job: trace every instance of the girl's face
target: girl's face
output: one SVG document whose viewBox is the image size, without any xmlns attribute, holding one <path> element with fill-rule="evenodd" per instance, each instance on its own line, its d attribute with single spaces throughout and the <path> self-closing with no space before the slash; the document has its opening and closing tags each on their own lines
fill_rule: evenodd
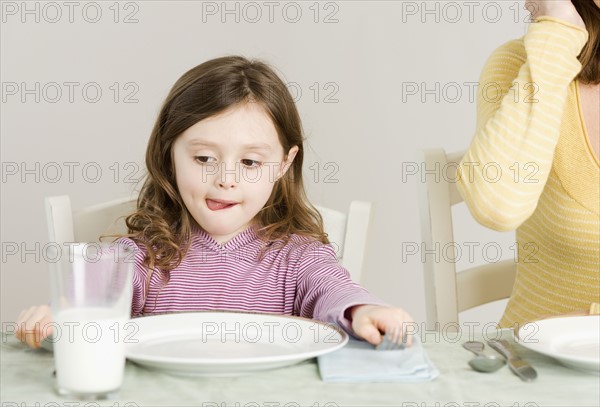
<svg viewBox="0 0 600 407">
<path fill-rule="evenodd" d="M 172 151 L 176 174 L 176 181 L 179 192 L 188 210 L 200 227 L 220 243 L 224 244 L 248 227 L 256 215 L 264 206 L 271 194 L 275 183 L 289 168 L 298 150 L 297 146 L 292 147 L 287 155 L 285 155 L 276 130 L 270 117 L 261 104 L 249 102 L 237 105 L 220 114 L 200 121 L 182 133 L 173 144 Z"/>
</svg>

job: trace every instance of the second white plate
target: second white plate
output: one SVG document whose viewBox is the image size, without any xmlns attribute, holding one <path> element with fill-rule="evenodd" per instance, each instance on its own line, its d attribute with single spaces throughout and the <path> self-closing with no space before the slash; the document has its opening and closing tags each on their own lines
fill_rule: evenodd
<svg viewBox="0 0 600 407">
<path fill-rule="evenodd" d="M 297 317 L 257 313 L 223 312 L 186 312 L 143 317 L 131 320 L 138 329 L 128 342 L 126 349 L 126 355 L 128 359 L 138 364 L 180 375 L 227 376 L 244 374 L 259 370 L 275 368 L 289 365 L 339 349 L 347 343 L 348 335 L 337 327 L 313 320 Z"/>
<path fill-rule="evenodd" d="M 552 318 L 533 322 L 523 325 L 520 329 L 518 335 L 519 344 L 536 352 L 550 356 L 567 366 L 593 373 L 600 374 L 600 316 L 577 316 L 571 317 Z"/>
</svg>

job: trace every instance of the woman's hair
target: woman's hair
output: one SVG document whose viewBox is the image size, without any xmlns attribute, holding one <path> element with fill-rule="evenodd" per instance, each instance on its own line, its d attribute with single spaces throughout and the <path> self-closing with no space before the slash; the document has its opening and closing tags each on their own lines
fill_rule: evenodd
<svg viewBox="0 0 600 407">
<path fill-rule="evenodd" d="M 600 7 L 592 0 L 572 0 L 575 7 L 582 18 L 589 34 L 588 41 L 582 50 L 578 58 L 582 65 L 582 70 L 576 78 L 584 83 L 596 84 L 600 83 Z"/>
<path fill-rule="evenodd" d="M 245 103 L 260 103 L 272 120 L 286 155 L 293 146 L 298 146 L 298 151 L 292 164 L 286 173 L 276 181 L 271 195 L 266 204 L 254 219 L 258 235 L 266 242 L 278 240 L 288 241 L 288 236 L 293 233 L 308 236 L 324 243 L 328 243 L 320 214 L 307 200 L 302 180 L 303 146 L 303 133 L 300 118 L 293 99 L 284 83 L 268 65 L 259 61 L 251 61 L 241 56 L 229 56 L 211 60 L 189 70 L 174 84 L 162 107 L 150 137 L 146 153 L 147 176 L 138 198 L 136 212 L 125 218 L 130 237 L 146 247 L 145 265 L 149 268 L 148 285 L 153 271 L 156 267 L 168 277 L 169 271 L 178 266 L 187 252 L 194 220 L 188 211 L 178 191 L 172 152 L 173 143 L 185 130 L 202 120 L 217 115 L 234 106 Z"/>
</svg>

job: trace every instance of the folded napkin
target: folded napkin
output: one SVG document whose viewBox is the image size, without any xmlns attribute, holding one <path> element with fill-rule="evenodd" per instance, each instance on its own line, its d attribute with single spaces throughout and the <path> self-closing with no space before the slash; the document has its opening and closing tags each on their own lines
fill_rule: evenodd
<svg viewBox="0 0 600 407">
<path fill-rule="evenodd" d="M 376 351 L 374 346 L 366 342 L 351 338 L 345 347 L 337 351 L 317 357 L 319 369 L 323 381 L 328 382 L 352 383 L 365 382 L 416 382 L 431 381 L 438 376 L 439 372 L 428 357 L 417 335 L 412 336 L 412 345 L 403 350 L 383 351 Z"/>
</svg>

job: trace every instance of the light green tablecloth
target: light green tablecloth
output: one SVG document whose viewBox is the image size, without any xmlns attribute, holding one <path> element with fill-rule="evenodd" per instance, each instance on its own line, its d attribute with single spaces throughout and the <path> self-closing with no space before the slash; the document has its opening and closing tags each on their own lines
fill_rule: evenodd
<svg viewBox="0 0 600 407">
<path fill-rule="evenodd" d="M 143 368 L 128 362 L 119 398 L 101 402 L 77 402 L 59 397 L 54 393 L 52 373 L 54 369 L 52 352 L 28 349 L 12 336 L 3 335 L 0 354 L 1 370 L 0 398 L 2 407 L 41 406 L 51 407 L 64 406 L 184 406 L 220 407 L 227 406 L 251 407 L 304 406 L 324 407 L 347 406 L 392 406 L 419 407 L 432 405 L 441 407 L 478 406 L 513 406 L 517 407 L 554 406 L 600 406 L 600 386 L 599 377 L 564 367 L 551 359 L 518 346 L 522 356 L 533 364 L 538 372 L 537 381 L 529 383 L 522 382 L 505 367 L 492 375 L 473 372 L 466 363 L 473 356 L 460 346 L 463 341 L 482 338 L 479 333 L 473 339 L 465 332 L 457 339 L 453 334 L 443 335 L 436 339 L 432 333 L 422 338 L 425 349 L 440 371 L 440 376 L 432 382 L 411 384 L 385 383 L 339 384 L 325 383 L 320 379 L 315 358 L 286 368 L 260 372 L 245 376 L 228 378 L 177 377 Z"/>
</svg>

